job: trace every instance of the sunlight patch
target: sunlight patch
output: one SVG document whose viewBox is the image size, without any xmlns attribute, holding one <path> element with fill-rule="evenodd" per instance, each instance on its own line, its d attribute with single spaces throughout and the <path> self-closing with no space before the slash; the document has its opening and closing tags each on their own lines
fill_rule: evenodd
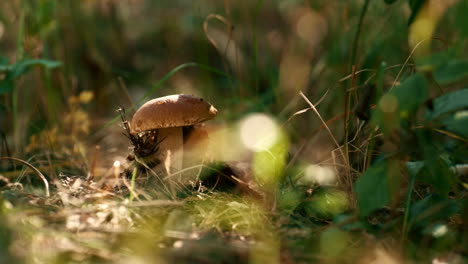
<svg viewBox="0 0 468 264">
<path fill-rule="evenodd" d="M 437 238 L 440 237 L 444 236 L 448 231 L 448 229 L 446 225 L 439 225 L 433 229 L 432 234 L 433 236 Z"/>
<path fill-rule="evenodd" d="M 253 114 L 245 118 L 241 123 L 240 133 L 242 142 L 246 148 L 256 152 L 266 150 L 270 148 L 277 140 L 279 135 L 278 127 L 274 120 L 265 114 Z"/>
<path fill-rule="evenodd" d="M 396 111 L 398 107 L 398 100 L 395 96 L 388 94 L 384 95 L 383 95 L 380 101 L 380 107 L 383 112 L 388 113 L 392 113 Z"/>
<path fill-rule="evenodd" d="M 304 173 L 304 176 L 299 179 L 298 182 L 299 184 L 303 184 L 307 185 L 311 184 L 326 185 L 331 185 L 335 183 L 336 183 L 336 175 L 335 171 L 331 168 L 313 164 L 307 166 Z"/>
</svg>

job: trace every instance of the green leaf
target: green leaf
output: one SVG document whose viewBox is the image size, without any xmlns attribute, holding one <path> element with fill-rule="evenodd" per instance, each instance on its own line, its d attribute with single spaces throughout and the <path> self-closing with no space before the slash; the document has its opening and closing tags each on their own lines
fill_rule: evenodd
<svg viewBox="0 0 468 264">
<path fill-rule="evenodd" d="M 388 167 L 388 163 L 385 161 L 381 161 L 371 167 L 363 174 L 358 179 L 355 184 L 355 189 L 357 196 L 358 207 L 359 207 L 361 216 L 366 216 L 376 209 L 380 208 L 384 206 L 390 202 L 390 190 L 389 181 L 387 175 Z"/>
<path fill-rule="evenodd" d="M 253 159 L 253 170 L 255 179 L 259 184 L 265 188 L 270 189 L 275 189 L 281 181 L 284 175 L 284 169 L 286 165 L 286 161 L 288 153 L 289 145 L 289 139 L 286 134 L 278 128 L 278 134 L 277 138 L 275 138 L 273 143 L 267 149 L 255 152 Z"/>
<path fill-rule="evenodd" d="M 431 54 L 427 56 L 421 57 L 415 59 L 416 66 L 419 68 L 430 68 L 434 69 L 439 67 L 444 64 L 449 60 L 451 60 L 453 55 L 449 52 L 439 52 L 437 53 Z"/>
<path fill-rule="evenodd" d="M 406 112 L 413 112 L 417 110 L 420 105 L 426 101 L 427 93 L 426 87 L 427 87 L 425 78 L 420 74 L 416 74 L 403 81 L 401 85 L 395 87 L 390 93 L 396 97 L 398 101 L 398 108 L 401 115 L 405 115 Z"/>
<path fill-rule="evenodd" d="M 336 227 L 333 227 L 326 230 L 320 234 L 320 238 L 319 242 L 320 246 L 320 251 L 321 255 L 328 257 L 335 257 L 343 254 L 349 248 L 352 243 L 353 239 L 350 233 L 343 231 Z"/>
<path fill-rule="evenodd" d="M 416 64 L 417 68 L 428 70 L 432 71 L 436 80 L 439 84 L 447 84 L 463 80 L 464 77 L 465 79 L 468 75 L 468 60 L 458 59 L 462 55 L 457 55 L 456 50 L 451 50 L 442 52 L 429 55 L 429 56 L 416 59 Z"/>
<path fill-rule="evenodd" d="M 424 166 L 424 162 L 422 161 L 416 161 L 412 162 L 406 162 L 406 166 L 408 171 L 411 176 L 415 177 L 421 170 Z"/>
<path fill-rule="evenodd" d="M 460 31 L 460 37 L 468 37 L 468 20 L 466 16 L 468 13 L 468 1 L 464 0 L 463 0 L 453 7 L 454 11 L 455 9 L 455 15 L 454 13 L 456 27 L 455 29 Z"/>
<path fill-rule="evenodd" d="M 338 215 L 333 219 L 333 223 L 341 227 L 342 230 L 349 231 L 363 230 L 366 229 L 366 225 L 365 221 L 360 220 L 356 219 L 354 215 L 350 213 L 348 214 L 342 214 Z"/>
<path fill-rule="evenodd" d="M 314 190 L 311 200 L 304 202 L 304 208 L 307 213 L 307 215 L 314 216 L 324 219 L 331 219 L 336 216 L 340 214 L 345 212 L 349 207 L 349 198 L 346 192 L 338 189 L 332 188 L 321 188 Z"/>
<path fill-rule="evenodd" d="M 455 91 L 443 95 L 433 100 L 432 106 L 432 110 L 428 110 L 426 113 L 426 119 L 434 119 L 439 116 L 444 114 L 458 110 L 463 108 L 468 107 L 468 88 Z"/>
<path fill-rule="evenodd" d="M 456 202 L 447 198 L 434 194 L 427 197 L 417 202 L 411 207 L 409 215 L 409 222 L 412 229 L 421 229 L 433 223 L 448 220 L 446 219 L 460 210 Z"/>
<path fill-rule="evenodd" d="M 9 65 L 9 61 L 8 58 L 1 56 L 0 57 L 0 66 L 5 66 Z"/>
<path fill-rule="evenodd" d="M 41 66 L 47 69 L 52 69 L 61 66 L 60 62 L 50 60 L 42 59 L 29 59 L 23 60 L 13 65 L 8 65 L 8 61 L 6 58 L 0 57 L 0 72 L 5 70 L 6 74 L 4 79 L 0 81 L 0 95 L 11 92 L 14 88 L 14 79 L 20 76 L 30 69 L 33 66 Z"/>
<path fill-rule="evenodd" d="M 12 66 L 11 70 L 12 78 L 16 78 L 22 75 L 23 74 L 33 66 L 42 66 L 46 68 L 47 69 L 52 69 L 61 66 L 61 62 L 43 59 L 27 59 L 19 62 Z"/>
<path fill-rule="evenodd" d="M 9 60 L 7 58 L 3 57 L 0 56 L 0 72 L 4 71 L 8 71 L 12 68 L 11 67 L 9 64 Z"/>
<path fill-rule="evenodd" d="M 11 67 L 10 65 L 1 65 L 0 63 L 0 72 L 10 71 Z"/>
<path fill-rule="evenodd" d="M 447 84 L 459 81 L 468 76 L 468 61 L 465 61 L 454 59 L 448 61 L 436 69 L 434 73 L 434 76 L 437 82 L 441 84 Z"/>
<path fill-rule="evenodd" d="M 390 133 L 399 126 L 401 120 L 407 119 L 413 115 L 421 105 L 425 102 L 427 97 L 426 80 L 421 74 L 417 73 L 403 81 L 400 85 L 395 87 L 380 98 L 378 105 L 372 117 L 372 123 L 375 125 L 380 127 L 384 133 Z"/>
<path fill-rule="evenodd" d="M 443 122 L 447 129 L 448 130 L 457 134 L 461 135 L 465 137 L 468 137 L 468 110 L 462 110 L 464 111 L 459 111 L 445 120 Z"/>
<path fill-rule="evenodd" d="M 293 188 L 287 188 L 289 189 L 282 190 L 278 198 L 278 207 L 281 211 L 285 211 L 292 212 L 299 206 L 304 198 L 305 194 L 299 187 L 298 190 L 297 190 Z"/>
<path fill-rule="evenodd" d="M 0 82 L 0 95 L 13 91 L 14 86 L 14 82 L 10 79 L 8 78 L 1 81 Z"/>
<path fill-rule="evenodd" d="M 416 179 L 420 181 L 424 182 L 433 186 L 438 193 L 443 196 L 447 196 L 451 186 L 453 183 L 453 173 L 450 169 L 450 167 L 447 160 L 440 156 L 436 154 L 440 152 L 436 148 L 429 146 L 424 146 L 425 158 L 424 167 L 418 175 Z"/>
</svg>

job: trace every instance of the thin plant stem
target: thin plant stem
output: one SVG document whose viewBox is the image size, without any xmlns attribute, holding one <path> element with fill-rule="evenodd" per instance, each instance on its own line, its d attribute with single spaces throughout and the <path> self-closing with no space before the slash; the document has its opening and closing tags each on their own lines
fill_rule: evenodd
<svg viewBox="0 0 468 264">
<path fill-rule="evenodd" d="M 423 40 L 422 40 L 418 43 L 415 46 L 412 50 L 411 52 L 405 61 L 397 75 L 394 80 L 392 85 L 390 89 L 391 90 L 395 87 L 397 83 L 399 78 L 403 71 L 405 67 L 409 62 L 409 61 L 412 57 L 414 53 L 417 49 L 424 41 L 428 40 L 429 39 L 425 39 Z"/>
<path fill-rule="evenodd" d="M 320 120 L 330 135 L 331 137 L 338 149 L 342 149 L 341 148 L 339 144 L 335 138 L 333 134 L 329 128 L 326 122 L 325 122 L 316 108 L 311 102 L 303 93 L 304 92 L 300 92 L 300 94 L 303 98 L 309 105 L 312 110 L 317 114 Z M 344 154 L 342 153 L 341 153 L 342 155 Z"/>
<path fill-rule="evenodd" d="M 354 38 L 353 45 L 351 52 L 350 65 L 349 65 L 352 72 L 351 76 L 350 86 L 345 93 L 345 107 L 344 111 L 345 115 L 344 122 L 344 149 L 343 158 L 348 166 L 348 168 L 346 171 L 350 191 L 352 191 L 351 171 L 349 159 L 348 140 L 349 126 L 348 128 L 350 109 L 350 94 L 349 90 L 354 86 L 355 82 L 355 75 L 357 67 L 356 66 L 356 57 L 362 26 L 366 12 L 367 12 L 370 0 L 366 0 L 363 5 L 361 11 L 359 19 L 358 24 L 357 30 Z"/>
<path fill-rule="evenodd" d="M 130 189 L 131 189 L 130 193 L 130 197 L 129 199 L 131 204 L 133 200 L 135 195 L 134 194 L 135 182 L 137 173 L 137 169 L 136 166 L 133 170 L 132 175 Z"/>
<path fill-rule="evenodd" d="M 350 97 L 351 92 L 349 88 L 345 93 L 345 103 L 344 116 L 345 114 L 344 121 L 344 155 L 343 157 L 348 165 L 350 164 L 349 159 L 349 147 L 348 143 L 349 131 L 349 125 L 348 127 L 350 116 L 350 105 L 351 95 Z M 352 65 L 352 70 L 351 87 L 355 87 L 355 79 L 356 81 L 355 75 L 356 69 L 355 65 Z M 349 167 L 346 171 L 347 176 L 350 180 L 350 169 Z M 350 185 L 349 187 L 351 192 L 352 188 L 351 181 L 349 181 Z"/>
<path fill-rule="evenodd" d="M 21 163 L 26 166 L 30 168 L 40 177 L 44 184 L 46 193 L 46 197 L 50 197 L 49 184 L 45 176 L 36 168 L 31 164 L 23 160 L 17 158 L 9 157 L 0 157 L 0 160 L 8 160 L 15 161 Z"/>
<path fill-rule="evenodd" d="M 233 27 L 231 21 L 227 18 L 218 14 L 209 14 L 205 19 L 203 24 L 203 28 L 205 35 L 209 41 L 216 49 L 220 53 L 223 65 L 226 72 L 229 72 L 230 67 L 228 66 L 228 62 L 226 61 L 228 49 L 231 43 L 233 35 Z M 221 22 L 226 26 L 229 36 L 228 41 L 225 46 L 223 51 L 222 47 L 217 44 L 216 40 L 211 37 L 208 30 L 209 22 L 212 18 Z M 235 89 L 234 84 L 232 79 L 228 79 L 233 93 Z M 236 51 L 236 64 L 237 62 L 237 48 Z M 233 74 L 234 74 L 236 69 L 233 69 Z"/>
<path fill-rule="evenodd" d="M 316 108 L 306 96 L 301 92 L 300 93 L 300 94 L 303 98 L 309 105 L 312 110 L 316 113 L 320 120 L 322 124 L 330 135 L 337 148 L 345 161 L 345 164 L 349 171 L 350 168 L 348 162 L 345 158 L 344 152 L 331 131 L 327 124 L 322 117 Z M 349 177 L 347 177 L 348 184 L 351 186 L 351 178 Z M 346 175 L 349 176 L 351 175 Z"/>
<path fill-rule="evenodd" d="M 410 182 L 408 190 L 407 197 L 405 204 L 405 209 L 403 225 L 402 230 L 402 235 L 401 242 L 402 244 L 406 241 L 408 225 L 409 211 L 411 203 L 411 199 L 412 193 L 414 187 L 415 175 L 410 174 Z"/>
<path fill-rule="evenodd" d="M 363 22 L 366 12 L 367 12 L 370 0 L 366 0 L 361 10 L 360 16 L 359 18 L 358 27 L 354 38 L 353 45 L 350 62 L 350 68 L 354 65 L 355 65 L 356 60 L 356 56 L 358 48 L 359 40 L 361 32 Z"/>
<path fill-rule="evenodd" d="M 377 84 L 376 91 L 376 100 L 378 105 L 378 101 L 383 94 L 383 85 L 384 79 L 383 81 L 384 72 L 386 67 L 386 63 L 382 62 L 377 70 L 376 77 Z M 374 136 L 377 130 L 373 129 L 369 137 L 369 142 L 367 150 L 367 154 L 365 158 L 363 171 L 368 170 L 366 169 L 370 167 L 372 160 L 373 154 L 375 146 L 375 140 Z"/>
<path fill-rule="evenodd" d="M 15 86 L 12 92 L 12 105 L 13 123 L 13 127 L 15 147 L 20 145 L 20 136 L 23 133 L 19 133 L 18 112 L 19 90 L 19 86 Z M 16 46 L 16 63 L 23 59 L 24 53 L 23 43 L 24 39 L 24 22 L 25 14 L 22 8 L 20 15 L 18 34 Z"/>
</svg>

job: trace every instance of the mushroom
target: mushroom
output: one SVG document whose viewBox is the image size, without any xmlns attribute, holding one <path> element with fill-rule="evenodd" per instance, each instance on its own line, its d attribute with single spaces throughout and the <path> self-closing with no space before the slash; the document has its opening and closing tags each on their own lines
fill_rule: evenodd
<svg viewBox="0 0 468 264">
<path fill-rule="evenodd" d="M 177 94 L 179 95 L 171 95 L 154 99 L 147 102 L 137 110 L 131 121 L 130 130 L 131 134 L 143 137 L 147 134 L 151 135 L 155 135 L 154 143 L 159 145 L 156 153 L 156 157 L 164 167 L 166 173 L 169 174 L 182 169 L 184 137 L 189 139 L 189 135 L 184 135 L 184 133 L 195 132 L 198 126 L 193 126 L 213 118 L 217 113 L 217 109 L 205 100 L 191 95 Z"/>
</svg>

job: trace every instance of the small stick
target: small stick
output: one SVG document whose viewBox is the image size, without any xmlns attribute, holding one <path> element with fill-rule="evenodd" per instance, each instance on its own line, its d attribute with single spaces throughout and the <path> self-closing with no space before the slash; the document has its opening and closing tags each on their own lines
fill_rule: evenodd
<svg viewBox="0 0 468 264">
<path fill-rule="evenodd" d="M 21 163 L 26 166 L 32 169 L 42 180 L 44 182 L 46 194 L 46 197 L 50 197 L 49 186 L 49 184 L 46 178 L 45 177 L 39 170 L 29 163 L 23 160 L 17 158 L 9 157 L 0 157 L 0 160 L 8 160 L 15 161 Z"/>
<path fill-rule="evenodd" d="M 322 123 L 322 124 L 330 135 L 335 144 L 340 151 L 340 153 L 343 157 L 343 158 L 345 157 L 343 152 L 341 149 L 341 147 L 335 138 L 333 134 L 327 124 L 323 119 L 318 111 L 315 107 L 305 95 L 301 92 L 299 93 L 310 106 L 312 110 L 316 113 Z"/>
<path fill-rule="evenodd" d="M 311 108 L 317 115 L 325 128 L 330 135 L 332 140 L 333 140 L 343 158 L 348 169 L 346 170 L 348 175 L 349 173 L 351 168 L 350 167 L 345 155 L 341 147 L 334 136 L 327 124 L 323 119 L 320 114 L 316 108 L 305 95 L 304 95 L 301 90 L 300 94 L 303 98 L 309 105 Z M 348 181 L 351 181 L 350 175 L 349 175 L 348 176 Z"/>
<path fill-rule="evenodd" d="M 406 66 L 413 55 L 417 48 L 425 41 L 429 39 L 425 39 L 423 40 L 422 40 L 418 43 L 415 46 L 407 58 L 397 75 L 392 85 L 389 90 L 391 91 L 396 85 L 400 76 L 402 73 L 405 67 Z"/>
</svg>

